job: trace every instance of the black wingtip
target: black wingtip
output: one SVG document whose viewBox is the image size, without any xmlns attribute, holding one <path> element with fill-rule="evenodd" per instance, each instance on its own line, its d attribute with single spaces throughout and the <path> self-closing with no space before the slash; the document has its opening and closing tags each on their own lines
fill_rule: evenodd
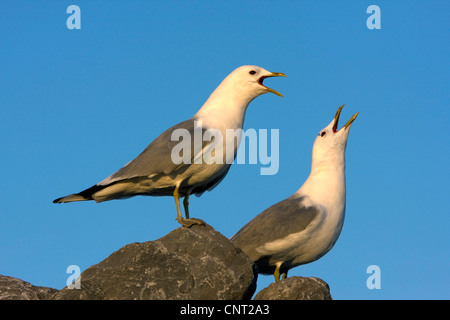
<svg viewBox="0 0 450 320">
<path fill-rule="evenodd" d="M 97 192 L 103 189 L 108 186 L 103 186 L 95 185 L 83 191 L 78 193 L 77 195 L 83 197 L 87 200 L 93 200 L 92 195 Z"/>
<path fill-rule="evenodd" d="M 79 193 L 75 194 L 73 194 L 58 198 L 54 200 L 53 199 L 53 203 L 61 203 L 79 201 L 93 200 L 92 195 L 97 192 L 105 188 L 107 186 L 103 186 L 95 185 Z"/>
</svg>

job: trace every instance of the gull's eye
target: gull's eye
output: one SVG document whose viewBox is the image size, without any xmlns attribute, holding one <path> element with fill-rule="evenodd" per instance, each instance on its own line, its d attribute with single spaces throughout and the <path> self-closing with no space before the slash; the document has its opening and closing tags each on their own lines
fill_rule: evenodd
<svg viewBox="0 0 450 320">
<path fill-rule="evenodd" d="M 249 72 L 250 75 L 255 75 L 256 73 L 256 71 L 254 70 L 252 70 L 250 71 Z"/>
<path fill-rule="evenodd" d="M 322 137 L 323 137 L 327 134 L 325 133 L 327 132 L 323 131 L 322 132 L 318 134 Z"/>
</svg>

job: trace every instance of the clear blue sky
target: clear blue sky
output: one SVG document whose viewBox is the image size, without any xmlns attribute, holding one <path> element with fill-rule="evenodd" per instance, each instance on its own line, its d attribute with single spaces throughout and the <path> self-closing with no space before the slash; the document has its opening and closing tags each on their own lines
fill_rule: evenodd
<svg viewBox="0 0 450 320">
<path fill-rule="evenodd" d="M 448 1 L 310 1 L 0 1 L 0 135 L 1 139 L 0 274 L 21 278 L 37 286 L 65 287 L 67 266 L 77 264 L 83 271 L 128 243 L 156 240 L 176 228 L 174 200 L 170 197 L 141 197 L 98 204 L 91 202 L 54 205 L 52 199 L 89 187 L 114 172 L 138 154 L 165 129 L 193 115 L 225 76 L 243 64 L 255 64 L 272 71 L 287 73 L 288 77 L 269 79 L 266 84 L 283 93 L 284 99 L 270 93 L 257 98 L 248 108 L 244 129 L 280 129 L 280 169 L 276 175 L 260 176 L 261 164 L 234 165 L 222 183 L 213 191 L 191 199 L 191 215 L 200 218 L 228 237 L 265 208 L 289 196 L 299 188 L 309 174 L 312 144 L 318 132 L 330 122 L 337 108 L 345 103 L 341 125 L 356 112 L 361 112 L 352 127 L 347 148 L 347 210 L 343 231 L 334 248 L 319 261 L 291 270 L 290 275 L 317 276 L 328 282 L 334 299 L 449 299 L 449 151 L 450 93 Z M 71 3 L 81 7 L 81 30 L 68 30 L 66 9 Z M 381 10 L 381 30 L 369 30 L 366 25 L 368 5 L 377 4 Z M 381 271 L 381 289 L 368 290 L 366 268 L 377 264 Z M 258 291 L 273 281 L 271 276 L 260 276 Z"/>
</svg>

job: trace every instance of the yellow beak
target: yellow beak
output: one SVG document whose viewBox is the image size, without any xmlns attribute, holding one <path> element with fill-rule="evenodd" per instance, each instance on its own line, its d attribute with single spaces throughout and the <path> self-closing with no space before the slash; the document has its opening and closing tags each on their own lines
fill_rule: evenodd
<svg viewBox="0 0 450 320">
<path fill-rule="evenodd" d="M 358 116 L 359 112 L 355 113 L 357 114 L 354 114 L 344 126 L 345 129 L 347 129 L 353 122 L 356 118 Z"/>
<path fill-rule="evenodd" d="M 263 76 L 258 79 L 258 83 L 265 88 L 266 88 L 266 90 L 275 94 L 279 96 L 283 97 L 283 95 L 277 91 L 273 89 L 266 87 L 268 86 L 263 85 L 263 80 L 266 78 L 272 77 L 276 77 L 281 76 L 285 77 L 287 76 L 283 73 L 274 72 L 268 75 Z"/>
<path fill-rule="evenodd" d="M 342 109 L 344 106 L 344 104 L 340 106 L 335 115 L 334 120 L 333 131 L 335 132 L 339 131 L 337 129 L 339 119 Z M 343 128 L 347 129 L 353 122 L 356 118 L 358 116 L 359 112 L 355 113 L 344 126 Z"/>
</svg>

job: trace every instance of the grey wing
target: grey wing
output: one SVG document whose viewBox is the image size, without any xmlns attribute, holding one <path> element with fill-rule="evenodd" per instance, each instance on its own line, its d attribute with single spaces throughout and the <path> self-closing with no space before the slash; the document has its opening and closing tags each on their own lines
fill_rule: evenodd
<svg viewBox="0 0 450 320">
<path fill-rule="evenodd" d="M 106 185 L 116 181 L 138 177 L 149 177 L 160 174 L 169 174 L 177 171 L 181 171 L 188 167 L 190 163 L 181 163 L 177 164 L 172 161 L 172 150 L 181 140 L 172 141 L 172 133 L 176 130 L 186 130 L 181 132 L 189 133 L 189 137 L 191 138 L 191 161 L 195 156 L 194 143 L 192 143 L 194 135 L 194 119 L 189 119 L 178 124 L 168 129 L 159 136 L 151 143 L 146 148 L 143 152 L 115 173 L 99 183 L 98 185 Z M 204 142 L 202 138 L 202 150 L 209 142 Z M 202 129 L 202 136 L 205 130 L 206 129 Z"/>
<path fill-rule="evenodd" d="M 299 232 L 305 229 L 320 213 L 320 209 L 314 206 L 304 206 L 301 198 L 288 198 L 271 206 L 253 219 L 236 233 L 231 239 L 231 241 L 249 255 L 250 258 L 256 261 L 261 254 L 255 249 L 269 242 L 281 239 L 291 234 Z"/>
</svg>

